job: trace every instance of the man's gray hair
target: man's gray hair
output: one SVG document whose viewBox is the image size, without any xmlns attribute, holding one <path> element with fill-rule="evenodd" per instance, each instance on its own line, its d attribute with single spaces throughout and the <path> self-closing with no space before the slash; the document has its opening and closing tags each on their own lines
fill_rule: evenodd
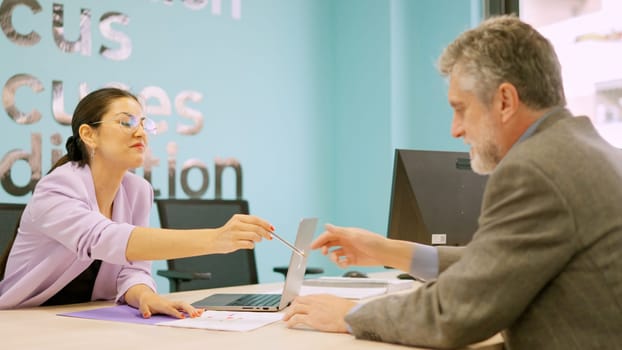
<svg viewBox="0 0 622 350">
<path fill-rule="evenodd" d="M 439 71 L 445 76 L 450 76 L 453 70 L 458 70 L 474 81 L 474 92 L 483 103 L 490 103 L 496 90 L 501 83 L 508 82 L 516 87 L 521 102 L 533 109 L 543 109 L 566 104 L 561 74 L 561 66 L 551 43 L 532 27 L 513 16 L 497 16 L 485 20 L 477 27 L 463 33 L 443 51 L 438 61 Z"/>
</svg>

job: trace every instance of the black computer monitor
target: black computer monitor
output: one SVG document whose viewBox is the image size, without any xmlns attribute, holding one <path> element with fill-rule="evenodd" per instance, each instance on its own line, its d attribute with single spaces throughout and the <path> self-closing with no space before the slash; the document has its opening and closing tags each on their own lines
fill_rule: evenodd
<svg viewBox="0 0 622 350">
<path fill-rule="evenodd" d="M 396 149 L 395 156 L 388 230 L 388 238 L 406 240 L 420 243 L 459 246 L 466 245 L 471 239 L 477 228 L 477 221 L 480 213 L 482 198 L 487 176 L 478 175 L 471 170 L 469 154 L 465 152 L 451 152 Z"/>
</svg>

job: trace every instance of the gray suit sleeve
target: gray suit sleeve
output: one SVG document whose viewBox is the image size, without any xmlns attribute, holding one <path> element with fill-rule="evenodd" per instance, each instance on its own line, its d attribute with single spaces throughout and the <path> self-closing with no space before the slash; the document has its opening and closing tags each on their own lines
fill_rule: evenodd
<svg viewBox="0 0 622 350">
<path fill-rule="evenodd" d="M 459 260 L 465 247 L 437 246 L 438 254 L 438 259 L 439 273 L 443 272 L 450 266 L 454 263 Z"/>
<path fill-rule="evenodd" d="M 435 281 L 430 281 L 412 293 L 389 296 L 370 301 L 345 318 L 357 338 L 426 347 L 453 348 L 465 346 L 488 338 L 512 324 L 529 306 L 530 302 L 547 283 L 562 270 L 576 250 L 576 242 L 568 238 L 567 233 L 577 230 L 565 200 L 558 190 L 554 181 L 534 165 L 525 163 L 521 165 L 511 164 L 498 168 L 489 179 L 484 198 L 482 214 L 479 221 L 479 227 L 471 243 L 460 251 L 444 248 L 439 251 L 439 266 L 443 271 Z"/>
</svg>

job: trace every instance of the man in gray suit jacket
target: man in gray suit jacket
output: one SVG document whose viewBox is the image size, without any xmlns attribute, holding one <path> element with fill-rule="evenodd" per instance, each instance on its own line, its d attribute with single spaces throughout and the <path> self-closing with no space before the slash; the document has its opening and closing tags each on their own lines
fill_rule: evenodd
<svg viewBox="0 0 622 350">
<path fill-rule="evenodd" d="M 388 265 L 431 279 L 413 293 L 392 295 L 359 305 L 328 295 L 298 297 L 284 318 L 290 328 L 302 324 L 325 331 L 350 332 L 358 338 L 437 348 L 462 347 L 502 332 L 507 349 L 622 349 L 622 189 L 622 152 L 603 140 L 586 117 L 573 117 L 566 109 L 559 62 L 551 44 L 530 26 L 513 17 L 504 16 L 487 20 L 477 27 L 464 33 L 446 48 L 439 61 L 440 72 L 449 78 L 449 102 L 454 110 L 451 132 L 471 146 L 472 167 L 477 173 L 490 174 L 485 190 L 478 230 L 469 244 L 464 248 L 433 247 L 389 239 L 360 229 L 330 226 L 313 244 L 340 266 L 361 265 Z"/>
</svg>

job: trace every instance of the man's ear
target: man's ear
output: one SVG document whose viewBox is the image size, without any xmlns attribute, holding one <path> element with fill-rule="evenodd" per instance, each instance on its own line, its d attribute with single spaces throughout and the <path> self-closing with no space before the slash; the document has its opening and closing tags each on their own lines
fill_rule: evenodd
<svg viewBox="0 0 622 350">
<path fill-rule="evenodd" d="M 513 84 L 507 82 L 503 82 L 499 87 L 497 92 L 500 100 L 501 114 L 501 122 L 506 123 L 515 115 L 519 107 L 519 99 L 518 92 L 516 88 Z"/>
<path fill-rule="evenodd" d="M 85 124 L 82 124 L 79 128 L 79 132 L 80 138 L 85 145 L 90 149 L 94 149 L 96 144 L 97 138 L 97 134 L 93 128 L 89 125 Z"/>
</svg>

